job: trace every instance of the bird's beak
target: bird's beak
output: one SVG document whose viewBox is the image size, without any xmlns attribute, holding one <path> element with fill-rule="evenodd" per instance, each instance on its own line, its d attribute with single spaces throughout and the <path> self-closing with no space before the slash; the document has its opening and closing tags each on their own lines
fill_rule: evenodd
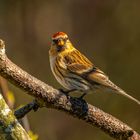
<svg viewBox="0 0 140 140">
<path fill-rule="evenodd" d="M 58 41 L 58 46 L 63 46 L 64 45 L 64 41 L 61 39 L 59 40 Z"/>
</svg>

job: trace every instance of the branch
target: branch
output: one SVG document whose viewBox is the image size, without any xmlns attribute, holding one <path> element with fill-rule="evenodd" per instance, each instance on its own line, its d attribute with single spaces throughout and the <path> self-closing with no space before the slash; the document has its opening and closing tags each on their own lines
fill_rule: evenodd
<svg viewBox="0 0 140 140">
<path fill-rule="evenodd" d="M 34 102 L 29 103 L 26 105 L 22 107 L 21 107 L 14 112 L 14 116 L 15 115 L 17 119 L 22 119 L 20 118 L 26 117 L 24 116 L 32 110 L 36 111 L 35 108 L 38 109 L 39 106 L 36 105 L 38 105 L 37 102 L 33 101 Z"/>
<path fill-rule="evenodd" d="M 2 96 L 3 96 L 6 103 L 8 105 L 10 109 L 13 109 L 14 107 L 15 99 L 13 94 L 9 89 L 8 85 L 7 80 L 0 76 L 0 87 Z M 20 121 L 20 125 L 21 123 L 26 132 L 30 132 L 30 127 L 29 123 L 28 118 L 29 117 L 25 116 L 27 113 L 26 112 L 28 111 L 25 110 L 24 117 L 22 116 Z M 17 120 L 18 118 L 19 117 L 14 114 L 16 116 Z"/>
<path fill-rule="evenodd" d="M 116 139 L 123 140 L 129 139 L 130 140 L 140 140 L 140 135 L 131 128 L 119 120 L 112 116 L 93 106 L 87 103 L 86 101 L 77 99 L 73 97 L 67 96 L 63 93 L 56 89 L 48 85 L 34 77 L 29 74 L 10 61 L 7 57 L 5 53 L 5 47 L 4 43 L 1 39 L 0 42 L 0 74 L 5 78 L 15 85 L 23 90 L 28 94 L 36 98 L 42 102 L 42 106 L 55 109 L 60 110 L 67 113 L 72 116 L 80 119 L 90 124 L 99 128 L 107 134 Z"/>
<path fill-rule="evenodd" d="M 9 108 L 5 101 L 4 100 L 2 95 L 0 93 L 0 140 L 18 140 L 16 139 L 25 140 L 31 140 L 26 132 L 17 120 L 10 109 Z"/>
</svg>

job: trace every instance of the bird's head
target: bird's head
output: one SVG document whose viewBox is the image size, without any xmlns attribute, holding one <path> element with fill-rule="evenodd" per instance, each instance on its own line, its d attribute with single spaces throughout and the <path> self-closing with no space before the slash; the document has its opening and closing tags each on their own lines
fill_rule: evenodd
<svg viewBox="0 0 140 140">
<path fill-rule="evenodd" d="M 60 53 L 69 51 L 73 49 L 74 48 L 71 43 L 66 33 L 62 32 L 59 32 L 55 33 L 52 37 L 52 41 L 51 48 L 49 52 L 50 52 L 50 55 L 56 55 Z"/>
</svg>

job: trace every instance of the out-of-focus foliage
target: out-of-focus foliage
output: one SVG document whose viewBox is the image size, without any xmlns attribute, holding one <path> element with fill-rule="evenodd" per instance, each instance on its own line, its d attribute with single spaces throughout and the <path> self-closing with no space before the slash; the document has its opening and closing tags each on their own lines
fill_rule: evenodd
<svg viewBox="0 0 140 140">
<path fill-rule="evenodd" d="M 49 64 L 48 55 L 52 34 L 58 31 L 63 31 L 67 33 L 73 44 L 101 69 L 111 77 L 109 78 L 130 94 L 140 100 L 140 88 L 139 84 L 140 60 L 140 15 L 139 0 L 131 1 L 133 0 L 60 0 L 62 1 L 54 0 L 0 0 L 0 38 L 6 41 L 6 46 L 7 55 L 18 65 L 33 75 L 57 88 L 61 87 L 54 78 L 51 72 Z M 85 123 L 70 117 L 66 114 L 56 111 L 48 109 L 41 109 L 37 112 L 33 112 L 29 114 L 31 129 L 38 134 L 41 140 L 86 140 L 96 139 L 101 140 L 107 140 L 112 139 L 96 128 L 90 126 Z M 103 93 L 99 94 L 91 94 L 85 97 L 87 101 L 96 106 L 115 116 L 131 126 L 136 130 L 140 131 L 139 123 L 140 125 L 140 107 L 124 97 L 107 93 Z M 31 97 L 30 97 L 14 86 L 10 84 L 12 92 L 16 94 L 16 100 L 17 106 L 31 101 Z"/>
<path fill-rule="evenodd" d="M 12 105 L 13 104 L 14 106 L 15 102 L 15 98 L 13 92 L 9 91 L 7 94 L 8 98 Z"/>
<path fill-rule="evenodd" d="M 30 131 L 28 133 L 31 139 L 34 140 L 38 140 L 38 135 L 33 133 L 34 132 Z"/>
</svg>

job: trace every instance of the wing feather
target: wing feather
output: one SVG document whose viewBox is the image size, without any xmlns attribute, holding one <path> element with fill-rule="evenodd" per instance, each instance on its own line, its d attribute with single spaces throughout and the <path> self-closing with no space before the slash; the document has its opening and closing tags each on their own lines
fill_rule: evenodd
<svg viewBox="0 0 140 140">
<path fill-rule="evenodd" d="M 112 89 L 116 90 L 117 88 L 117 87 L 114 83 L 110 81 L 108 76 L 103 72 L 101 70 L 97 68 L 96 71 L 91 72 L 87 75 L 87 79 L 91 81 L 92 83 L 92 81 L 97 83 L 103 86 L 112 88 Z"/>
<path fill-rule="evenodd" d="M 69 70 L 71 72 L 72 72 L 76 74 L 80 74 L 89 70 L 93 68 L 93 64 L 82 54 L 77 50 L 75 50 L 73 51 L 64 57 L 64 60 L 68 71 Z"/>
<path fill-rule="evenodd" d="M 93 83 L 94 86 L 95 82 L 97 84 L 109 87 L 113 85 L 113 83 L 111 82 L 106 74 L 98 68 L 93 65 L 86 57 L 77 50 L 74 50 L 74 51 L 70 53 L 71 54 L 65 56 L 64 59 L 67 69 L 68 70 L 73 73 L 85 79 L 91 83 Z"/>
</svg>

